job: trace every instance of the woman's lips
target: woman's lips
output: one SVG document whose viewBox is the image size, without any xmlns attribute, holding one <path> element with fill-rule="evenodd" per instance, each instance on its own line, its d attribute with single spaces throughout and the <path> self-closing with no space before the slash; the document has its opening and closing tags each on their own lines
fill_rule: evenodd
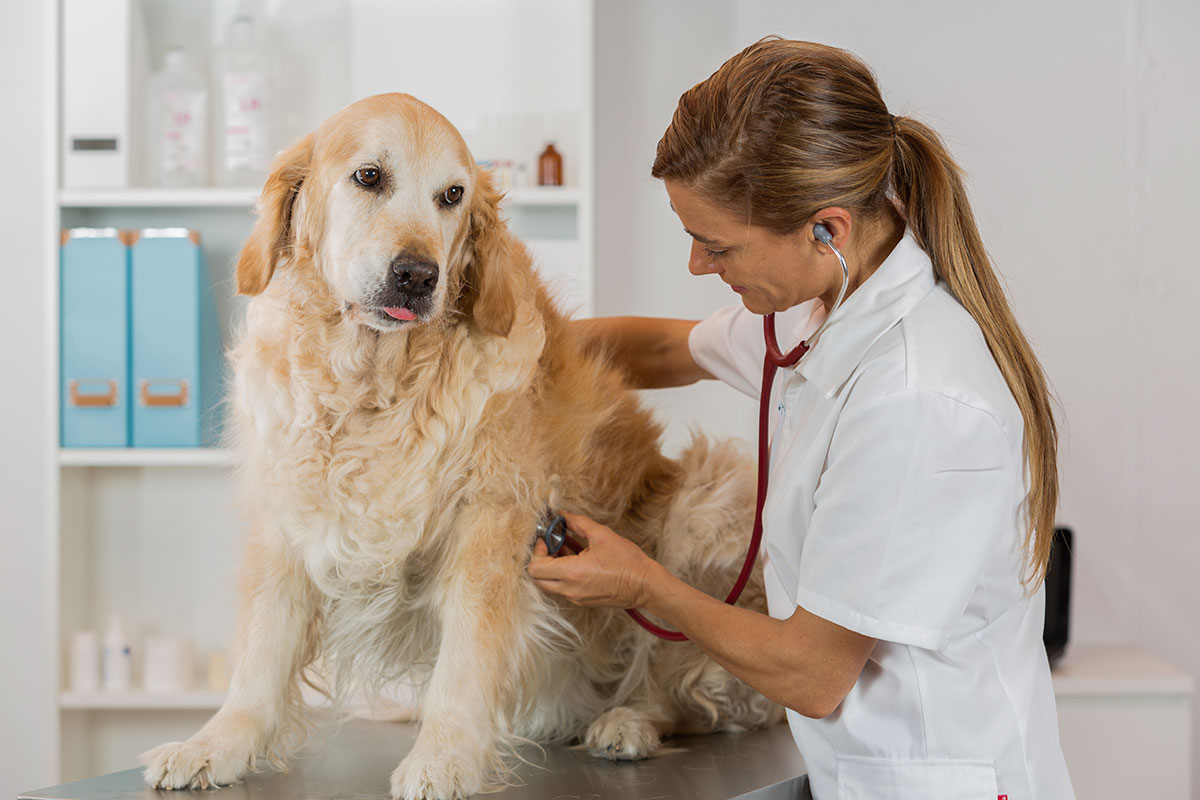
<svg viewBox="0 0 1200 800">
<path fill-rule="evenodd" d="M 731 289 L 737 293 L 741 294 L 745 291 L 745 287 L 737 285 L 731 285 Z"/>
</svg>

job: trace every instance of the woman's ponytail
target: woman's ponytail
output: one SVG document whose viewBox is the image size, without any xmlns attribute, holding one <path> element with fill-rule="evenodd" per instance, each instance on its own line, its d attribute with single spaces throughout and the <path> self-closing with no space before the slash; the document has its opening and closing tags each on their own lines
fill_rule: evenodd
<svg viewBox="0 0 1200 800">
<path fill-rule="evenodd" d="M 1059 489 L 1057 462 L 1057 430 L 1045 375 L 1032 349 L 1018 325 L 982 241 L 965 190 L 960 169 L 933 130 L 917 120 L 901 117 L 895 119 L 895 149 L 891 184 L 901 211 L 919 244 L 931 257 L 935 274 L 977 322 L 1024 418 L 1024 450 L 1028 469 L 1029 491 L 1026 507 L 1026 550 L 1029 556 L 1026 586 L 1033 590 L 1044 578 L 1053 536 Z"/>
</svg>

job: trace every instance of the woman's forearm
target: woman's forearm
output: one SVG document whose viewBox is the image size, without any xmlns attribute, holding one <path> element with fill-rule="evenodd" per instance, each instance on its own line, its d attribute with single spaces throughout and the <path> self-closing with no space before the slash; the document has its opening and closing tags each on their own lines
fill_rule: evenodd
<svg viewBox="0 0 1200 800">
<path fill-rule="evenodd" d="M 632 385 L 638 388 L 661 388 L 686 385 L 711 376 L 694 361 L 688 348 L 688 335 L 697 321 L 644 317 L 602 317 L 575 321 L 570 324 L 585 340 L 589 349 L 606 352 L 617 366 L 627 374 Z"/>
<path fill-rule="evenodd" d="M 744 608 L 729 605 L 695 589 L 657 565 L 647 577 L 645 588 L 646 610 L 673 625 L 724 668 L 770 699 L 809 717 L 820 718 L 832 713 L 854 684 L 875 642 L 799 609 L 790 619 L 782 620 Z"/>
<path fill-rule="evenodd" d="M 536 541 L 527 569 L 538 588 L 564 597 L 578 605 L 644 609 L 677 628 L 726 669 L 768 697 L 807 716 L 822 717 L 833 711 L 853 686 L 876 642 L 799 608 L 787 620 L 779 620 L 757 612 L 728 605 L 701 592 L 681 581 L 629 540 L 585 516 L 562 511 L 571 531 L 586 538 L 587 545 L 580 553 L 556 558 L 549 555 L 545 541 Z"/>
</svg>

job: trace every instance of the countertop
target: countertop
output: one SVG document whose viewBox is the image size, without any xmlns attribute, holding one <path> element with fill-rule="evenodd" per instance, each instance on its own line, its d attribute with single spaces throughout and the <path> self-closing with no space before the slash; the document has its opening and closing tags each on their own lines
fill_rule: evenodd
<svg viewBox="0 0 1200 800">
<path fill-rule="evenodd" d="M 1151 696 L 1190 696 L 1194 689 L 1192 676 L 1160 658 L 1125 644 L 1068 644 L 1064 657 L 1052 674 L 1055 694 L 1058 699 L 1098 696 L 1110 697 Z"/>
<path fill-rule="evenodd" d="M 546 747 L 544 756 L 533 748 L 521 754 L 538 766 L 519 764 L 515 776 L 524 783 L 487 796 L 512 800 L 640 800 L 753 798 L 757 800 L 790 800 L 804 796 L 803 764 L 786 723 L 759 731 L 669 739 L 666 754 L 640 762 L 613 762 L 592 758 L 580 750 L 557 746 Z M 388 800 L 389 775 L 414 742 L 416 725 L 355 720 L 334 729 L 323 729 L 305 755 L 294 760 L 288 774 L 266 771 L 249 775 L 243 783 L 213 791 L 160 791 L 145 787 L 138 768 L 21 794 L 20 798 L 30 800 L 179 800 L 192 795 L 217 800 L 244 800 L 264 798 L 271 800 Z"/>
</svg>

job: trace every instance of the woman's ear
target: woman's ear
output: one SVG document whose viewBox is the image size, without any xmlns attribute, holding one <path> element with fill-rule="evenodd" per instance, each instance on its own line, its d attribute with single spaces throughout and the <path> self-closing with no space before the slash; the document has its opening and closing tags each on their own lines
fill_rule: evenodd
<svg viewBox="0 0 1200 800">
<path fill-rule="evenodd" d="M 297 195 L 309 169 L 313 151 L 314 134 L 309 134 L 278 155 L 272 164 L 271 172 L 264 186 L 258 205 L 258 219 L 240 254 L 236 271 L 237 290 L 240 295 L 256 295 L 265 290 L 273 274 L 277 261 L 288 252 L 292 244 L 292 213 Z"/>
<path fill-rule="evenodd" d="M 500 193 L 494 190 L 490 174 L 481 170 L 471 203 L 468 260 L 466 276 L 469 312 L 482 330 L 492 335 L 507 336 L 511 330 L 515 316 L 517 301 L 517 282 L 522 274 L 516 260 L 526 257 L 524 249 L 511 235 L 499 215 Z"/>
<path fill-rule="evenodd" d="M 813 226 L 818 223 L 824 225 L 832 238 L 833 245 L 839 248 L 845 248 L 847 244 L 849 235 L 853 227 L 853 219 L 851 214 L 847 209 L 840 207 L 828 207 L 820 210 L 810 218 L 809 223 L 801 233 L 804 238 L 820 247 L 822 244 L 816 237 Z M 827 249 L 822 252 L 829 253 Z"/>
</svg>

